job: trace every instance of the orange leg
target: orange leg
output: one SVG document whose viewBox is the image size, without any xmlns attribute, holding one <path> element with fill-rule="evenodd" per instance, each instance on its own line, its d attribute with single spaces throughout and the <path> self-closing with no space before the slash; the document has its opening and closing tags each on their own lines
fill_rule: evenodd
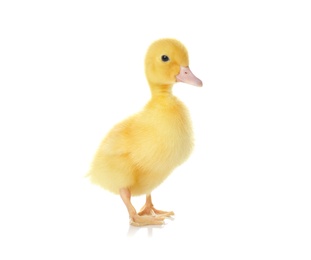
<svg viewBox="0 0 311 260">
<path fill-rule="evenodd" d="M 146 202 L 142 209 L 141 210 L 138 214 L 138 215 L 143 216 L 157 216 L 166 217 L 170 217 L 174 215 L 174 212 L 172 211 L 169 212 L 165 211 L 158 210 L 154 208 L 151 198 L 151 195 L 149 194 L 147 195 L 146 196 Z"/>
<path fill-rule="evenodd" d="M 164 224 L 164 222 L 165 216 L 142 215 L 137 214 L 137 213 L 131 202 L 131 194 L 129 189 L 127 188 L 121 188 L 120 191 L 120 195 L 123 201 L 127 208 L 129 214 L 130 220 L 130 224 L 135 226 L 154 225 L 160 225 Z"/>
</svg>

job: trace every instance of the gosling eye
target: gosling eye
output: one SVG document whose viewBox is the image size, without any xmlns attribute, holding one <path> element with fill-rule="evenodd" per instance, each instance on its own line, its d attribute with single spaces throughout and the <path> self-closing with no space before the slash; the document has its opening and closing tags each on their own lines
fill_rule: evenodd
<svg viewBox="0 0 311 260">
<path fill-rule="evenodd" d="M 162 55 L 161 59 L 162 59 L 163 62 L 166 62 L 170 60 L 168 56 L 166 55 Z"/>
</svg>

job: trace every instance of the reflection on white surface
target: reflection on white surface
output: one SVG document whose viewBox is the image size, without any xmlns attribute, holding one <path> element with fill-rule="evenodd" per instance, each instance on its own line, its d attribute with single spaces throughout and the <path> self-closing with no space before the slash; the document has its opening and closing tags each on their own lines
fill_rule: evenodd
<svg viewBox="0 0 311 260">
<path fill-rule="evenodd" d="M 152 237 L 153 235 L 153 230 L 156 229 L 160 229 L 164 228 L 164 224 L 163 226 L 148 226 L 138 227 L 130 225 L 129 226 L 129 227 L 127 235 L 128 237 L 132 237 L 136 235 L 137 231 L 138 232 L 142 233 L 147 234 L 148 237 Z"/>
</svg>

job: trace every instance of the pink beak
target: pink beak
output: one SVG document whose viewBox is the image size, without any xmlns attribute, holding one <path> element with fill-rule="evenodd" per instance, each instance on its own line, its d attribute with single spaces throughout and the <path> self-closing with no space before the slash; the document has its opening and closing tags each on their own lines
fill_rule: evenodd
<svg viewBox="0 0 311 260">
<path fill-rule="evenodd" d="M 176 77 L 177 82 L 181 82 L 189 84 L 200 87 L 203 85 L 202 81 L 195 76 L 191 71 L 189 68 L 190 67 L 185 67 L 181 66 L 180 68 L 180 72 Z"/>
</svg>

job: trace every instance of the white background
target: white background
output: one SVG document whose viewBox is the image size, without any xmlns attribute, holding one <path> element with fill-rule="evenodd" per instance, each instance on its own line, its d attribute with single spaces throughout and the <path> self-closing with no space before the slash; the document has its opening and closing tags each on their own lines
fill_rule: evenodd
<svg viewBox="0 0 311 260">
<path fill-rule="evenodd" d="M 161 1 L 1 1 L 0 8 L 0 157 L 0 259 L 144 259 L 178 259 L 183 256 L 189 259 L 311 259 L 311 193 L 310 188 L 311 160 L 311 76 L 311 10 L 306 1 Z M 153 194 L 155 206 L 161 210 L 175 210 L 176 218 L 161 228 L 151 227 L 138 229 L 129 226 L 127 212 L 119 197 L 90 184 L 84 177 L 98 144 L 113 124 L 142 108 L 150 96 L 144 74 L 143 61 L 146 50 L 151 42 L 161 37 L 174 37 L 183 42 L 189 50 L 191 70 L 205 83 L 202 89 L 180 83 L 174 87 L 174 92 L 188 107 L 192 116 L 196 140 L 196 148 L 190 159 L 173 173 Z M 132 199 L 138 210 L 144 203 L 144 197 Z"/>
</svg>

